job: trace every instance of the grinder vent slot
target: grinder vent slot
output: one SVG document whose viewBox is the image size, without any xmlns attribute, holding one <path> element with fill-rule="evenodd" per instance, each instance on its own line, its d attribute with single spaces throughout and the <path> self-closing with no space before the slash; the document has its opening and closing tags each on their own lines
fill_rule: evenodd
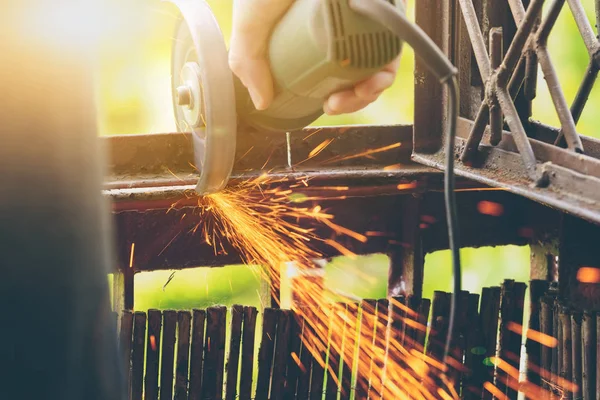
<svg viewBox="0 0 600 400">
<path fill-rule="evenodd" d="M 392 61 L 395 55 L 399 53 L 401 44 L 399 39 L 387 30 L 375 29 L 370 32 L 364 30 L 364 26 L 353 29 L 356 24 L 350 23 L 350 19 L 357 18 L 349 8 L 347 0 L 329 0 L 329 11 L 330 15 L 331 31 L 333 35 L 333 55 L 335 60 L 343 65 L 358 68 L 379 68 Z M 390 4 L 395 5 L 395 0 L 387 0 Z"/>
</svg>

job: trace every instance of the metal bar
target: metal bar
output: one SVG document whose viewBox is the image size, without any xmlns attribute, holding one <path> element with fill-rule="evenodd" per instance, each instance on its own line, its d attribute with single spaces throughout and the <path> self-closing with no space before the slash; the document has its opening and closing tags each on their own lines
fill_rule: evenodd
<svg viewBox="0 0 600 400">
<path fill-rule="evenodd" d="M 576 124 L 579 120 L 589 97 L 596 81 L 599 71 L 599 67 L 597 63 L 592 60 L 588 66 L 585 74 L 584 79 L 579 88 L 575 98 L 571 106 L 570 111 Z"/>
<path fill-rule="evenodd" d="M 572 379 L 572 364 L 573 358 L 572 359 L 571 311 L 566 306 L 562 306 L 559 312 L 559 317 L 561 321 L 562 336 L 562 340 L 559 340 L 559 353 L 562 349 L 562 358 L 559 371 L 560 377 L 570 382 Z M 571 391 L 565 390 L 562 398 L 568 400 L 573 399 L 573 394 Z"/>
<path fill-rule="evenodd" d="M 580 139 L 575 129 L 575 123 L 571 115 L 566 110 L 567 104 L 556 73 L 550 59 L 546 44 L 548 36 L 557 19 L 564 4 L 564 0 L 555 0 L 552 4 L 549 12 L 546 18 L 538 30 L 537 39 L 537 57 L 545 76 L 555 106 L 562 126 L 565 131 L 569 148 L 579 152 L 583 152 L 583 147 Z M 510 3 L 514 18 L 517 24 L 524 22 L 526 18 L 526 13 L 521 1 L 513 0 Z"/>
<path fill-rule="evenodd" d="M 482 103 L 463 151 L 461 156 L 461 160 L 464 164 L 470 162 L 477 153 L 478 147 L 484 135 L 486 126 L 489 121 L 489 108 L 487 98 Z M 525 75 L 525 60 L 522 56 L 509 83 L 509 91 L 513 100 L 517 97 Z"/>
<path fill-rule="evenodd" d="M 496 96 L 492 95 L 488 97 L 489 102 L 490 132 L 490 143 L 495 146 L 501 141 L 502 137 L 503 120 L 502 111 L 497 102 Z M 490 51 L 491 67 L 494 71 L 499 68 L 502 62 L 503 44 L 503 31 L 501 27 L 491 28 L 489 39 L 490 45 Z"/>
<path fill-rule="evenodd" d="M 188 400 L 201 400 L 202 388 L 202 369 L 203 359 L 204 337 L 206 314 L 206 310 L 193 309 L 193 312 L 191 345 L 190 360 L 189 393 Z M 248 400 L 249 396 L 246 398 L 240 396 L 240 400 Z"/>
<path fill-rule="evenodd" d="M 567 0 L 574 18 L 585 44 L 589 55 L 593 57 L 596 52 L 600 49 L 600 44 L 594 31 L 589 21 L 581 0 Z M 596 0 L 596 13 L 598 19 L 599 17 L 598 11 L 600 8 L 600 0 Z"/>
<path fill-rule="evenodd" d="M 490 60 L 487 53 L 487 46 L 486 46 L 474 6 L 471 0 L 459 0 L 462 12 L 473 48 L 473 49 L 483 82 L 487 82 L 490 76 L 492 70 L 490 64 Z"/>
<path fill-rule="evenodd" d="M 226 369 L 226 377 L 225 400 L 235 400 L 237 397 L 238 377 L 240 358 L 240 354 L 242 331 L 242 326 L 244 311 L 244 307 L 241 305 L 233 305 L 231 308 L 231 315 L 232 317 L 230 327 L 230 339 L 229 354 Z"/>
<path fill-rule="evenodd" d="M 158 400 L 159 388 L 159 361 L 162 325 L 162 313 L 160 310 L 150 309 L 147 314 L 148 323 L 147 334 L 146 357 L 145 382 L 144 387 L 144 400 Z"/>
<path fill-rule="evenodd" d="M 188 400 L 188 378 L 189 366 L 190 344 L 191 311 L 177 311 L 178 324 L 177 331 L 177 351 L 176 372 L 174 394 L 174 400 Z"/>
<path fill-rule="evenodd" d="M 536 182 L 537 182 L 539 178 L 536 168 L 536 159 L 524 129 L 520 121 L 517 110 L 507 89 L 499 87 L 497 91 L 498 100 L 512 133 L 512 136 L 518 149 L 525 166 L 526 171 L 529 177 Z"/>
<path fill-rule="evenodd" d="M 243 336 L 242 341 L 240 375 L 240 391 L 239 400 L 250 400 L 251 398 L 253 373 L 255 354 L 254 350 L 255 346 L 256 328 L 256 321 L 258 312 L 256 308 L 245 306 L 244 308 L 243 327 Z"/>
<path fill-rule="evenodd" d="M 583 400 L 595 400 L 596 396 L 596 388 L 594 384 L 597 367 L 596 354 L 597 339 L 596 336 L 596 317 L 594 313 L 586 311 L 583 316 L 582 339 L 582 353 L 583 357 L 582 364 L 582 390 Z"/>
<path fill-rule="evenodd" d="M 499 69 L 498 74 L 498 85 L 502 87 L 508 82 L 511 75 L 517 65 L 528 42 L 531 33 L 541 12 L 545 0 L 532 0 L 526 12 L 521 0 L 509 0 L 509 4 L 516 22 L 519 27 Z"/>
<path fill-rule="evenodd" d="M 539 63 L 541 67 L 557 113 L 561 124 L 562 132 L 570 149 L 579 153 L 583 153 L 583 146 L 575 127 L 575 122 L 570 111 L 560 84 L 557 74 L 551 61 L 550 55 L 547 46 L 547 39 L 559 16 L 566 0 L 554 0 L 546 17 L 539 29 L 537 35 L 537 51 Z M 518 22 L 518 12 L 515 12 L 515 18 Z"/>
<path fill-rule="evenodd" d="M 444 145 L 440 133 L 443 129 L 443 125 L 446 100 L 444 95 L 443 86 L 435 76 L 429 70 L 418 56 L 415 61 L 415 92 L 414 123 L 415 139 L 413 144 L 415 151 L 434 152 Z M 448 20 L 449 12 L 445 12 L 446 7 L 450 7 L 450 2 L 443 2 L 436 0 L 421 0 L 415 3 L 415 21 L 440 48 L 445 49 L 444 43 L 450 35 L 445 31 L 450 24 Z M 440 16 L 447 19 L 440 22 Z"/>
<path fill-rule="evenodd" d="M 583 316 L 581 312 L 576 312 L 574 311 L 571 316 L 571 328 L 572 350 L 572 381 L 576 386 L 576 391 L 574 391 L 573 396 L 576 399 L 582 399 L 582 356 L 582 320 Z"/>
<path fill-rule="evenodd" d="M 551 337 L 553 333 L 552 328 L 553 323 L 552 300 L 549 296 L 544 296 L 540 302 L 540 312 L 539 316 L 540 320 L 540 332 Z M 547 374 L 542 381 L 542 388 L 549 390 L 550 388 L 550 380 L 552 367 L 552 347 L 546 345 L 540 344 L 541 356 L 541 360 L 540 365 L 541 371 Z"/>
<path fill-rule="evenodd" d="M 531 331 L 541 332 L 540 318 L 541 312 L 541 300 L 545 293 L 549 287 L 549 283 L 546 279 L 547 273 L 543 280 L 535 279 L 531 279 L 529 288 L 530 296 L 530 309 L 528 330 Z M 526 342 L 527 366 L 527 381 L 539 386 L 542 382 L 539 366 L 543 368 L 542 361 L 542 350 L 539 343 L 528 336 Z M 536 270 L 540 266 L 535 264 L 537 260 L 532 255 L 532 263 L 530 268 L 532 272 Z M 547 266 L 544 257 L 541 261 Z"/>
</svg>

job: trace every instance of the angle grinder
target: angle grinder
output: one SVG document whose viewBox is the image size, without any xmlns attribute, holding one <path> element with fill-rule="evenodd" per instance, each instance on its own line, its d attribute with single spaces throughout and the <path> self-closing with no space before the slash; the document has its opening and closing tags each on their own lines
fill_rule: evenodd
<svg viewBox="0 0 600 400">
<path fill-rule="evenodd" d="M 268 55 L 274 80 L 275 98 L 268 109 L 259 111 L 255 109 L 247 90 L 229 68 L 227 47 L 217 21 L 208 4 L 203 0 L 171 0 L 180 11 L 180 20 L 176 29 L 172 49 L 172 81 L 174 109 L 178 130 L 182 132 L 192 132 L 195 162 L 200 175 L 196 190 L 200 195 L 218 192 L 227 185 L 234 163 L 237 133 L 242 126 L 264 131 L 288 132 L 306 127 L 322 115 L 324 102 L 331 93 L 350 88 L 372 75 L 396 58 L 401 52 L 404 40 L 413 38 L 409 32 L 394 32 L 385 22 L 390 13 L 410 25 L 405 16 L 404 0 L 296 0 L 274 29 L 270 38 Z M 451 76 L 455 68 L 442 56 L 445 69 L 441 75 Z M 376 18 L 359 9 L 370 5 L 381 16 Z M 386 23 L 397 24 L 396 19 Z"/>
</svg>

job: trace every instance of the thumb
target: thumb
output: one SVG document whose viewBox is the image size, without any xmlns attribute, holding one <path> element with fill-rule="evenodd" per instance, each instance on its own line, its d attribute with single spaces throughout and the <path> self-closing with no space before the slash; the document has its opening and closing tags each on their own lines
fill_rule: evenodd
<svg viewBox="0 0 600 400">
<path fill-rule="evenodd" d="M 268 58 L 268 42 L 273 29 L 294 0 L 234 0 L 233 25 L 229 55 L 229 64 L 232 71 L 247 88 L 255 106 L 259 110 L 264 110 L 270 105 L 274 96 L 274 86 Z"/>
</svg>

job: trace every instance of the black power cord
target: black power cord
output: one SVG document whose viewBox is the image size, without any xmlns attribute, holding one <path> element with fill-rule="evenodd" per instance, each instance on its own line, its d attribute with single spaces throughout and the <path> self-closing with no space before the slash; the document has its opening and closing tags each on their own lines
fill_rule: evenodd
<svg viewBox="0 0 600 400">
<path fill-rule="evenodd" d="M 458 116 L 459 92 L 456 78 L 457 70 L 450 62 L 446 56 L 421 28 L 411 22 L 396 8 L 386 0 L 348 0 L 349 5 L 354 11 L 380 23 L 412 47 L 417 57 L 421 58 L 426 66 L 437 76 L 440 82 L 448 85 L 448 124 L 446 136 L 446 160 L 444 186 L 449 242 L 449 247 L 452 254 L 453 276 L 453 290 L 451 301 L 448 331 L 445 345 L 443 361 L 447 363 L 450 351 L 455 323 L 458 298 L 461 288 L 461 271 L 458 221 L 456 205 L 454 163 L 454 148 Z"/>
</svg>

